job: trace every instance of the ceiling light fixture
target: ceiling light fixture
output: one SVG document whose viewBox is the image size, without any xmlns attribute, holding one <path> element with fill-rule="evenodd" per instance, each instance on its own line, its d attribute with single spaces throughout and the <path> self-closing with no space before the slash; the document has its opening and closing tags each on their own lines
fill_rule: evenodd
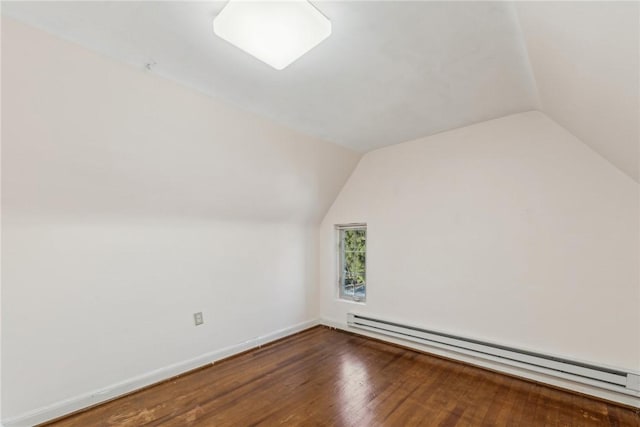
<svg viewBox="0 0 640 427">
<path fill-rule="evenodd" d="M 230 0 L 218 15 L 213 19 L 213 26 L 215 34 L 225 40 L 278 70 L 282 70 L 328 37 L 331 33 L 331 22 L 309 2 L 305 0 L 273 1 L 260 1 Z"/>
</svg>

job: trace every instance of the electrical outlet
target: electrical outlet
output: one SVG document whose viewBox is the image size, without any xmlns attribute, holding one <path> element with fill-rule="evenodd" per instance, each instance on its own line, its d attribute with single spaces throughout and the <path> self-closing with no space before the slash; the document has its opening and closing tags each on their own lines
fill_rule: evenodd
<svg viewBox="0 0 640 427">
<path fill-rule="evenodd" d="M 200 325 L 204 323 L 203 316 L 202 312 L 196 312 L 198 313 L 194 313 L 194 321 L 196 326 Z"/>
</svg>

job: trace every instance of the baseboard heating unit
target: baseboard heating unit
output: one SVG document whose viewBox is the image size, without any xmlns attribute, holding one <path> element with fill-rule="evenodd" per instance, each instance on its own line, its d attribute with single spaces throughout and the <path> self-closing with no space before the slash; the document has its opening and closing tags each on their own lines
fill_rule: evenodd
<svg viewBox="0 0 640 427">
<path fill-rule="evenodd" d="M 640 396 L 640 373 L 592 364 L 510 347 L 502 345 L 401 324 L 358 314 L 348 313 L 347 318 L 347 326 L 406 340 L 411 342 L 448 350 L 463 354 L 545 374 L 637 397 Z"/>
</svg>

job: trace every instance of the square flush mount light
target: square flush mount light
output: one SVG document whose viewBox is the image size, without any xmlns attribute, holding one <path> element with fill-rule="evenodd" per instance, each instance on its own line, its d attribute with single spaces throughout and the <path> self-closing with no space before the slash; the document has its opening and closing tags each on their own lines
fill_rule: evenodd
<svg viewBox="0 0 640 427">
<path fill-rule="evenodd" d="M 215 34 L 225 40 L 278 70 L 282 70 L 328 37 L 331 33 L 331 22 L 311 4 L 306 0 L 272 1 L 264 0 L 260 1 L 230 0 L 218 15 L 213 19 L 213 26 Z"/>
</svg>

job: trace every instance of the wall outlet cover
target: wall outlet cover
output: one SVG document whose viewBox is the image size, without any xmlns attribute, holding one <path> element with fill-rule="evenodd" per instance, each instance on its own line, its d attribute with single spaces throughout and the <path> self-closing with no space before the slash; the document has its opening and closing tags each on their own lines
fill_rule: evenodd
<svg viewBox="0 0 640 427">
<path fill-rule="evenodd" d="M 203 316 L 202 312 L 196 312 L 198 313 L 194 313 L 194 322 L 196 326 L 201 325 L 204 323 Z"/>
</svg>

